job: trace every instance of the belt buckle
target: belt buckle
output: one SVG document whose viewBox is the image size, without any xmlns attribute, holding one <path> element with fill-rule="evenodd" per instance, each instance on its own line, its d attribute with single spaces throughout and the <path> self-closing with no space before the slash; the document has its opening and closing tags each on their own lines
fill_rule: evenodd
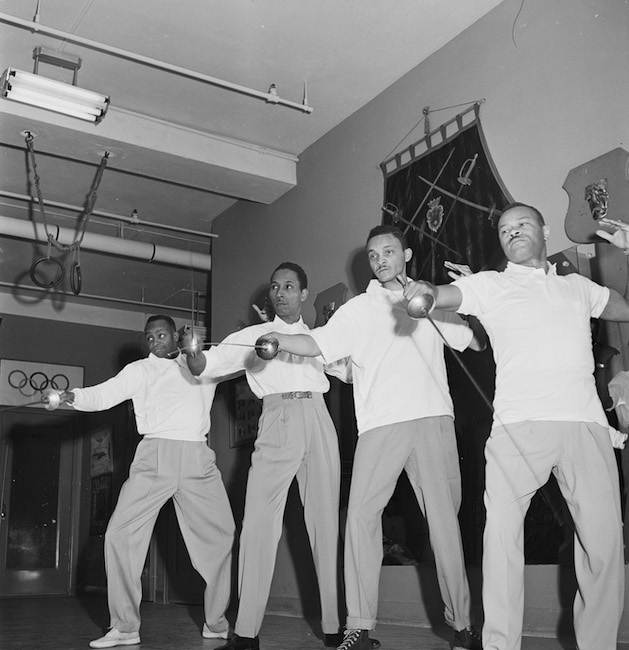
<svg viewBox="0 0 629 650">
<path fill-rule="evenodd" d="M 281 395 L 282 399 L 311 399 L 312 395 L 311 391 L 291 391 L 293 392 L 282 393 Z"/>
</svg>

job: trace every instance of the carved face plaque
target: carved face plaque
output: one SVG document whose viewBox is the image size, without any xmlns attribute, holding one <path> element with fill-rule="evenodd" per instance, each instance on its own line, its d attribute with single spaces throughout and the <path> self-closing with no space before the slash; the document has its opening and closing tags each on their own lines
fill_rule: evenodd
<svg viewBox="0 0 629 650">
<path fill-rule="evenodd" d="M 587 200 L 590 210 L 593 219 L 597 220 L 607 216 L 608 208 L 608 202 L 609 196 L 607 186 L 607 179 L 602 179 L 594 183 L 587 185 L 585 189 L 585 199 Z"/>
<path fill-rule="evenodd" d="M 629 152 L 620 146 L 596 158 L 590 160 L 571 170 L 565 180 L 563 186 L 569 197 L 569 205 L 565 220 L 565 230 L 568 237 L 575 243 L 600 243 L 600 239 L 596 233 L 599 228 L 599 220 L 603 217 L 629 222 Z"/>
</svg>

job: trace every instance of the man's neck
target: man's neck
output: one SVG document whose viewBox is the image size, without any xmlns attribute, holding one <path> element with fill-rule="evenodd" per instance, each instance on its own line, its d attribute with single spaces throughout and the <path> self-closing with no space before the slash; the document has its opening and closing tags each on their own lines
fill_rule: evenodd
<svg viewBox="0 0 629 650">
<path fill-rule="evenodd" d="M 299 321 L 301 317 L 301 313 L 294 315 L 279 316 L 279 318 L 289 325 L 295 323 Z"/>
<path fill-rule="evenodd" d="M 530 259 L 518 262 L 513 262 L 511 263 L 526 267 L 537 269 L 541 269 L 548 273 L 549 264 L 546 257 L 538 258 Z"/>
<path fill-rule="evenodd" d="M 392 291 L 401 290 L 406 284 L 409 280 L 406 275 L 402 273 L 395 278 L 384 283 L 380 283 L 382 287 L 388 290 Z"/>
</svg>

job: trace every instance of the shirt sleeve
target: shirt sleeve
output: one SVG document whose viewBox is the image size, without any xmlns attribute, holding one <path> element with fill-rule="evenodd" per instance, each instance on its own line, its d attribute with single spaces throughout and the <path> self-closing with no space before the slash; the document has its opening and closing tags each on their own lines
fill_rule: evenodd
<svg viewBox="0 0 629 650">
<path fill-rule="evenodd" d="M 577 276 L 580 278 L 586 283 L 589 289 L 590 298 L 591 314 L 592 318 L 598 318 L 604 310 L 607 305 L 611 294 L 609 288 L 600 285 L 582 276 Z"/>
<path fill-rule="evenodd" d="M 431 316 L 434 323 L 439 329 L 439 331 L 447 343 L 449 347 L 459 351 L 465 350 L 469 345 L 473 338 L 474 334 L 470 326 L 457 313 L 435 310 Z"/>
<path fill-rule="evenodd" d="M 482 309 L 483 294 L 487 285 L 484 274 L 482 272 L 461 278 L 453 282 L 452 285 L 457 287 L 460 291 L 462 296 L 462 300 L 457 312 L 462 314 L 478 316 Z"/>
<path fill-rule="evenodd" d="M 354 314 L 349 307 L 351 303 L 346 303 L 337 310 L 326 324 L 320 327 L 310 330 L 309 334 L 315 341 L 321 351 L 322 358 L 327 365 L 353 355 L 356 338 L 355 333 L 359 331 Z"/>
<path fill-rule="evenodd" d="M 352 363 L 350 357 L 346 357 L 324 366 L 324 371 L 327 375 L 336 377 L 343 382 L 348 384 L 353 383 L 352 372 Z"/>
<path fill-rule="evenodd" d="M 72 389 L 75 398 L 72 406 L 77 410 L 90 412 L 106 410 L 126 400 L 131 399 L 141 391 L 146 381 L 145 373 L 140 363 L 131 363 L 126 366 L 114 377 L 100 384 L 85 388 L 76 388 Z"/>
</svg>

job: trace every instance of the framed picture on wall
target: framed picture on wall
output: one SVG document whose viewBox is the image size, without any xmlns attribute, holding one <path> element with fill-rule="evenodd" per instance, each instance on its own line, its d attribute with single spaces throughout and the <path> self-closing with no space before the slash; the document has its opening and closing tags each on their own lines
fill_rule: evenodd
<svg viewBox="0 0 629 650">
<path fill-rule="evenodd" d="M 257 397 L 253 393 L 249 387 L 245 375 L 232 381 L 232 405 L 233 425 L 230 431 L 230 447 L 236 447 L 245 445 L 254 441 L 256 437 L 258 428 L 258 423 L 262 410 L 262 401 Z"/>
</svg>

